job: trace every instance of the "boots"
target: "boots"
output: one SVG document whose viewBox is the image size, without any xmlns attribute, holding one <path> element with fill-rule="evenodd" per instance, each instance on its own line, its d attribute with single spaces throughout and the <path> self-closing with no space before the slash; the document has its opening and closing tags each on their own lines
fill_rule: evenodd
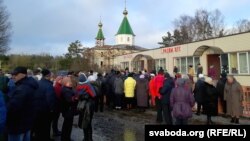
<svg viewBox="0 0 250 141">
<path fill-rule="evenodd" d="M 92 134 L 92 129 L 90 129 L 88 133 L 89 140 L 87 141 L 93 141 Z"/>
<path fill-rule="evenodd" d="M 84 140 L 82 141 L 93 141 L 92 136 L 92 129 L 84 129 Z"/>
<path fill-rule="evenodd" d="M 235 117 L 232 117 L 230 122 L 233 123 L 235 122 Z"/>
<path fill-rule="evenodd" d="M 89 141 L 88 130 L 87 129 L 83 129 L 84 131 L 84 140 L 82 141 Z"/>
<path fill-rule="evenodd" d="M 211 118 L 211 116 L 207 116 L 207 125 L 213 125 L 214 123 Z"/>
<path fill-rule="evenodd" d="M 235 121 L 236 124 L 239 124 L 239 118 L 236 118 Z"/>
</svg>

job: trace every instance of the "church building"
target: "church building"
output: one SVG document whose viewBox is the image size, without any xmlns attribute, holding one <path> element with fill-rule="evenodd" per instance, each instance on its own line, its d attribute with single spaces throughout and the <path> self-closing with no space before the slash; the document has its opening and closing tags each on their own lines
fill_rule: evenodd
<svg viewBox="0 0 250 141">
<path fill-rule="evenodd" d="M 129 53 L 133 53 L 148 50 L 139 46 L 135 45 L 135 35 L 131 27 L 127 15 L 128 17 L 128 12 L 125 7 L 125 9 L 123 12 L 124 17 L 118 31 L 115 36 L 115 45 L 106 45 L 105 43 L 105 39 L 103 31 L 102 32 L 103 25 L 101 21 L 98 25 L 99 29 L 96 38 L 96 45 L 93 47 L 83 52 L 84 56 L 89 56 L 90 62 L 90 64 L 97 66 L 100 69 L 106 71 L 110 70 L 112 68 L 117 68 L 114 64 L 115 60 L 114 60 L 116 56 L 124 55 Z M 128 68 L 128 63 L 127 66 Z"/>
</svg>

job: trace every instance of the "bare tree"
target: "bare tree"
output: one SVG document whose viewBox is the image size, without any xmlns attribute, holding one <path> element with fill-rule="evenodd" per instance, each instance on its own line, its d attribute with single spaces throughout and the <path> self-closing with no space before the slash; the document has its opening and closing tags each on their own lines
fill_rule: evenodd
<svg viewBox="0 0 250 141">
<path fill-rule="evenodd" d="M 3 2 L 4 1 L 0 0 L 0 54 L 4 54 L 10 49 L 9 46 L 10 39 L 11 33 L 11 25 L 9 21 L 9 15 L 7 11 L 5 6 L 3 6 Z"/>
<path fill-rule="evenodd" d="M 236 27 L 237 33 L 245 32 L 250 31 L 250 21 L 246 19 L 243 19 L 236 22 Z"/>
<path fill-rule="evenodd" d="M 195 34 L 194 27 L 195 29 L 194 24 L 194 18 L 190 16 L 186 15 L 182 15 L 184 16 L 180 16 L 178 20 L 177 18 L 174 22 L 175 29 L 179 30 L 179 31 L 181 35 L 180 37 L 182 38 L 182 43 L 185 43 L 193 41 Z"/>
<path fill-rule="evenodd" d="M 195 23 L 196 35 L 195 40 L 202 40 L 207 39 L 211 37 L 212 37 L 212 28 L 211 24 L 209 20 L 210 14 L 208 11 L 202 9 L 195 11 L 195 18 L 194 16 Z"/>
<path fill-rule="evenodd" d="M 220 37 L 224 35 L 224 30 L 225 26 L 224 21 L 224 17 L 221 12 L 217 9 L 215 10 L 211 12 L 210 11 L 210 16 L 209 20 L 212 28 L 212 37 Z"/>
</svg>

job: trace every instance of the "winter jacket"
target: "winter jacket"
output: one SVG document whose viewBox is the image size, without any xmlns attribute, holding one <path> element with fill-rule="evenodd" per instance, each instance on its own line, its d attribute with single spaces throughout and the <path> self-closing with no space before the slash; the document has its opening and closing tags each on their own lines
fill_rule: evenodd
<svg viewBox="0 0 250 141">
<path fill-rule="evenodd" d="M 72 87 L 68 87 L 64 86 L 62 88 L 62 93 L 61 91 L 62 97 L 62 103 L 61 108 L 63 117 L 66 118 L 70 118 L 74 116 L 77 112 L 77 103 L 76 96 L 75 92 Z"/>
<path fill-rule="evenodd" d="M 205 84 L 204 80 L 199 79 L 196 83 L 195 86 L 193 93 L 194 93 L 195 101 L 199 103 L 203 103 L 204 96 L 206 88 L 205 90 Z"/>
<path fill-rule="evenodd" d="M 155 93 L 156 97 L 158 97 L 160 100 L 162 96 L 161 97 L 160 90 L 162 87 L 165 79 L 163 75 L 161 74 L 159 74 L 155 77 L 154 78 L 152 83 L 154 84 L 152 84 L 154 93 Z"/>
<path fill-rule="evenodd" d="M 7 113 L 6 108 L 4 97 L 2 92 L 0 90 L 0 116 L 1 114 L 0 119 L 0 134 L 4 133 L 3 132 L 4 126 L 5 128 L 6 116 L 6 111 Z"/>
<path fill-rule="evenodd" d="M 205 93 L 203 99 L 203 109 L 205 114 L 212 116 L 217 116 L 218 112 L 218 92 L 216 88 L 212 85 L 205 82 Z"/>
<path fill-rule="evenodd" d="M 96 81 L 94 81 L 90 82 L 91 86 L 94 88 L 96 95 L 97 96 L 101 96 L 103 93 L 102 89 L 103 87 L 103 82 L 102 78 L 97 78 Z"/>
<path fill-rule="evenodd" d="M 223 78 L 220 78 L 216 86 L 216 88 L 219 94 L 219 98 L 222 100 L 224 100 L 224 90 L 227 79 L 225 76 L 225 78 L 221 77 Z"/>
<path fill-rule="evenodd" d="M 83 83 L 85 84 L 78 85 L 77 88 L 77 93 L 79 96 L 79 101 L 77 106 L 77 110 L 79 113 L 79 117 L 78 124 L 79 128 L 85 129 L 86 128 L 91 124 L 91 121 L 93 117 L 94 111 L 94 99 L 96 95 L 95 91 L 92 85 L 88 83 Z"/>
<path fill-rule="evenodd" d="M 239 82 L 237 82 L 234 78 L 234 82 L 231 84 L 230 84 L 227 82 L 224 89 L 224 100 L 226 100 L 227 104 L 227 114 L 231 115 L 232 116 L 241 116 L 243 113 L 243 108 L 242 104 L 243 98 L 243 92 L 242 87 Z"/>
<path fill-rule="evenodd" d="M 149 93 L 148 88 L 149 90 L 148 85 L 148 80 L 147 80 L 144 78 L 139 78 L 136 82 L 136 92 L 137 102 L 137 106 L 142 107 L 148 107 L 148 91 Z"/>
<path fill-rule="evenodd" d="M 123 94 L 124 90 L 124 83 L 121 77 L 116 77 L 114 82 L 114 86 L 115 94 L 121 94 L 119 95 Z"/>
<path fill-rule="evenodd" d="M 8 96 L 10 96 L 9 100 L 7 104 L 7 123 L 6 121 L 7 132 L 11 134 L 17 134 L 24 133 L 28 131 L 32 128 L 35 114 L 34 116 L 35 111 L 34 106 L 34 95 L 37 89 L 38 89 L 38 85 L 37 81 L 33 78 L 29 77 L 30 78 L 26 77 L 17 82 L 16 85 L 15 90 Z"/>
<path fill-rule="evenodd" d="M 149 91 L 151 96 L 155 97 L 156 95 L 156 93 L 154 89 L 154 79 L 151 79 L 149 82 Z"/>
<path fill-rule="evenodd" d="M 8 86 L 9 78 L 3 75 L 1 76 L 0 77 L 0 91 L 1 91 L 6 94 L 8 91 Z"/>
<path fill-rule="evenodd" d="M 61 84 L 57 82 L 56 81 L 54 88 L 54 89 L 57 99 L 61 99 L 61 98 L 62 84 Z"/>
<path fill-rule="evenodd" d="M 45 112 L 54 111 L 55 109 L 56 99 L 56 95 L 53 87 L 53 83 L 49 80 L 43 78 L 38 82 L 39 86 L 38 90 L 36 92 L 35 97 L 37 105 L 36 107 L 37 107 L 39 111 L 37 112 Z"/>
<path fill-rule="evenodd" d="M 106 83 L 107 87 L 107 95 L 113 95 L 114 93 L 114 81 L 116 77 L 114 73 L 110 73 L 107 77 L 107 85 Z"/>
<path fill-rule="evenodd" d="M 198 75 L 203 73 L 203 67 L 198 67 L 197 70 L 197 78 L 200 76 Z"/>
<path fill-rule="evenodd" d="M 128 77 L 124 82 L 124 89 L 125 97 L 129 98 L 133 98 L 135 94 L 135 90 L 136 82 L 132 77 Z"/>
<path fill-rule="evenodd" d="M 169 77 L 170 78 L 165 79 L 162 89 L 161 88 L 160 92 L 162 96 L 162 103 L 165 104 L 170 104 L 170 97 L 172 89 L 176 86 L 175 85 L 173 78 Z"/>
<path fill-rule="evenodd" d="M 208 73 L 208 77 L 211 77 L 214 81 L 216 78 L 216 72 L 215 68 L 209 68 Z"/>
<path fill-rule="evenodd" d="M 90 83 L 83 83 L 85 84 L 78 85 L 76 89 L 77 95 L 80 95 L 78 96 L 87 94 L 92 98 L 94 98 L 96 95 L 96 93 L 93 87 Z"/>
<path fill-rule="evenodd" d="M 193 95 L 191 92 L 186 90 L 184 86 L 185 83 L 183 79 L 179 78 L 176 83 L 177 83 L 177 87 L 172 90 L 170 97 L 170 105 L 172 108 L 173 116 L 176 118 L 182 119 L 186 119 L 192 117 L 192 107 L 194 106 L 195 102 Z"/>
</svg>

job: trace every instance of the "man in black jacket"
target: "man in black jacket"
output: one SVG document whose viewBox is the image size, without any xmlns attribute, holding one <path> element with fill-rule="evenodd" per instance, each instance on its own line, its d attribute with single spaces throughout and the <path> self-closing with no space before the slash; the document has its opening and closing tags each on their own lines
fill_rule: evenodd
<svg viewBox="0 0 250 141">
<path fill-rule="evenodd" d="M 11 141 L 19 140 L 26 141 L 30 141 L 30 131 L 33 125 L 34 117 L 34 108 L 33 104 L 34 94 L 36 90 L 38 87 L 38 83 L 33 78 L 29 77 L 27 77 L 27 68 L 23 67 L 16 67 L 12 73 L 12 75 L 16 85 L 16 88 L 11 92 L 9 96 L 9 100 L 7 103 L 7 122 L 6 124 L 8 136 L 8 140 Z"/>
<path fill-rule="evenodd" d="M 165 76 L 165 80 L 163 84 L 163 86 L 160 90 L 160 95 L 161 93 L 162 97 L 163 113 L 165 121 L 166 124 L 170 125 L 174 124 L 172 122 L 172 118 L 170 104 L 170 95 L 172 90 L 175 86 L 173 78 L 168 74 L 170 73 L 166 73 Z"/>
<path fill-rule="evenodd" d="M 50 80 L 51 76 L 51 72 L 49 70 L 45 69 L 43 69 L 41 73 L 42 73 L 42 79 L 37 83 L 39 83 L 39 87 L 35 95 L 35 100 L 37 105 L 36 107 L 37 109 L 36 114 L 34 131 L 35 135 L 35 140 L 38 141 L 50 141 L 50 130 L 53 113 L 55 109 L 55 103 L 56 97 L 55 92 L 53 87 L 53 83 Z"/>
</svg>

